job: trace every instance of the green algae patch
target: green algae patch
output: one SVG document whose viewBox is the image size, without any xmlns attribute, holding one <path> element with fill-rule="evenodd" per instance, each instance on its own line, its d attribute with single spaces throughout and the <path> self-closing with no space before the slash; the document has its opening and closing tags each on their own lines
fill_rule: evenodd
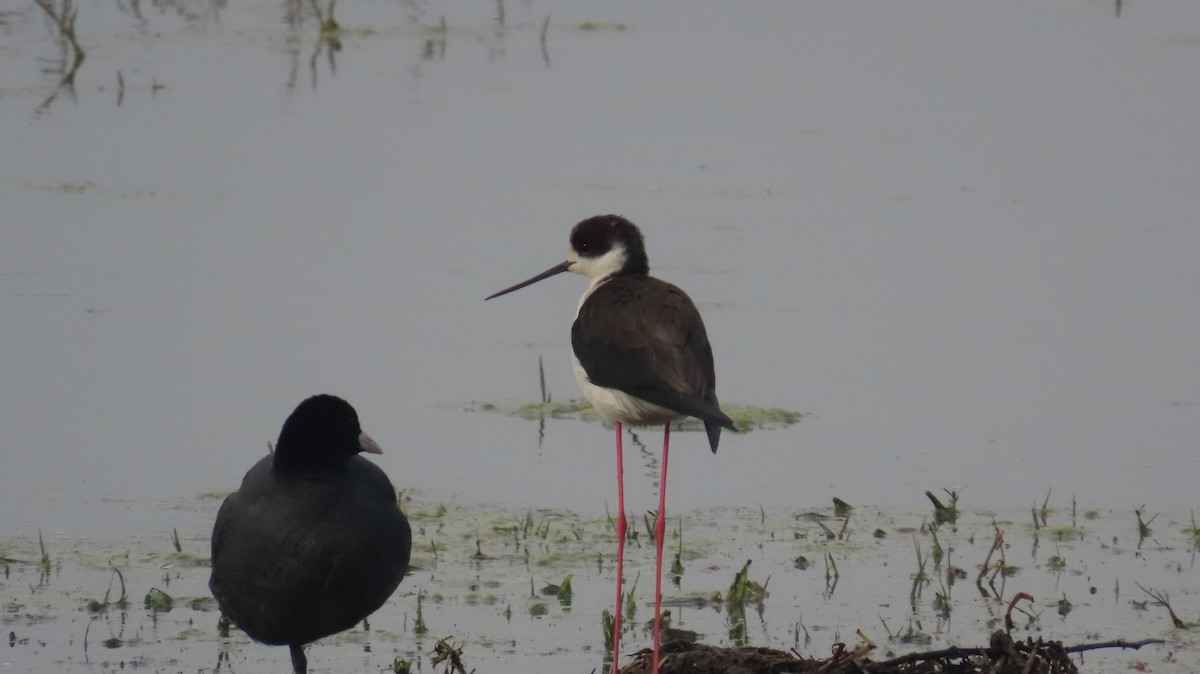
<svg viewBox="0 0 1200 674">
<path fill-rule="evenodd" d="M 186 601 L 188 608 L 195 611 L 206 612 L 220 610 L 216 601 L 212 596 L 201 596 L 192 598 Z"/>
<path fill-rule="evenodd" d="M 445 516 L 448 511 L 445 505 L 441 504 L 432 509 L 424 508 L 408 510 L 405 514 L 409 520 L 420 520 L 439 519 Z"/>
<path fill-rule="evenodd" d="M 592 551 L 579 551 L 575 552 L 559 551 L 555 551 L 539 555 L 533 560 L 536 566 L 544 568 L 558 568 L 567 569 L 594 563 L 596 559 L 596 553 Z"/>
<path fill-rule="evenodd" d="M 592 20 L 588 20 L 576 24 L 575 28 L 580 31 L 587 32 L 622 32 L 626 30 L 626 24 L 622 22 Z"/>
<path fill-rule="evenodd" d="M 600 423 L 611 426 L 585 399 L 570 399 L 563 401 L 546 401 L 517 404 L 487 403 L 473 403 L 462 406 L 463 411 L 499 413 L 531 421 L 560 420 L 576 420 L 588 423 Z M 756 430 L 774 430 L 788 427 L 800 422 L 804 415 L 798 412 L 777 407 L 725 403 L 720 407 L 729 416 L 741 434 Z M 703 421 L 689 417 L 672 424 L 672 430 L 683 432 L 704 431 Z"/>
<path fill-rule="evenodd" d="M 746 433 L 755 430 L 774 430 L 788 427 L 799 423 L 803 417 L 801 413 L 777 407 L 736 404 L 722 404 L 721 408 L 732 420 L 740 433 Z M 695 431 L 703 430 L 703 423 L 693 418 L 688 418 L 674 425 L 672 429 Z"/>
<path fill-rule="evenodd" d="M 92 190 L 97 186 L 92 180 L 83 180 L 81 181 L 65 181 L 38 183 L 28 183 L 24 186 L 29 189 L 42 191 L 55 192 L 66 194 L 82 194 Z"/>
<path fill-rule="evenodd" d="M 468 606 L 475 606 L 480 605 L 493 606 L 499 601 L 496 595 L 488 593 L 483 594 L 475 592 L 470 592 L 463 596 L 463 603 Z"/>
<path fill-rule="evenodd" d="M 1073 526 L 1066 525 L 1062 526 L 1055 526 L 1043 527 L 1037 532 L 1048 536 L 1051 540 L 1062 541 L 1081 537 L 1083 534 L 1082 530 Z"/>
<path fill-rule="evenodd" d="M 163 554 L 158 554 L 152 553 L 146 557 L 146 561 L 159 564 L 163 569 L 174 567 L 186 568 L 203 567 L 211 567 L 211 560 L 209 557 L 192 554 L 187 552 L 180 551 Z"/>
</svg>

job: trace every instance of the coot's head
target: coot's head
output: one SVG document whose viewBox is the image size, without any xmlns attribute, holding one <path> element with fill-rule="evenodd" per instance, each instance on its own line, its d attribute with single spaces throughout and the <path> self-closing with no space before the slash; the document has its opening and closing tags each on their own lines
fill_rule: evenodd
<svg viewBox="0 0 1200 674">
<path fill-rule="evenodd" d="M 283 425 L 274 453 L 276 466 L 285 468 L 334 467 L 344 465 L 350 457 L 360 452 L 379 454 L 381 450 L 372 438 L 362 431 L 356 412 L 350 404 L 336 396 L 321 394 L 307 399 L 298 405 Z"/>
</svg>

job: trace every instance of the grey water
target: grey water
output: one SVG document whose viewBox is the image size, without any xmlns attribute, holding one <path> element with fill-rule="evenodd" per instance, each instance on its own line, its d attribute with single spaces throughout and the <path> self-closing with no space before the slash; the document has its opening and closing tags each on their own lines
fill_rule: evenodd
<svg viewBox="0 0 1200 674">
<path fill-rule="evenodd" d="M 612 431 L 576 421 L 532 422 L 466 408 L 539 399 L 538 358 L 555 400 L 579 396 L 570 372 L 569 327 L 584 280 L 562 276 L 485 305 L 482 297 L 562 260 L 570 225 L 594 213 L 622 213 L 644 229 L 653 273 L 684 288 L 700 306 L 714 347 L 722 401 L 784 407 L 806 415 L 795 427 L 727 436 L 714 457 L 699 433 L 674 437 L 669 504 L 680 509 L 719 506 L 812 507 L 836 496 L 854 503 L 923 507 L 925 491 L 957 490 L 971 507 L 1025 507 L 1046 497 L 1096 508 L 1189 510 L 1200 473 L 1200 189 L 1200 6 L 1190 0 L 964 3 L 945 0 L 698 3 L 492 3 L 167 0 L 77 2 L 76 37 L 87 56 L 72 74 L 73 54 L 36 3 L 7 2 L 0 14 L 0 538 L 48 533 L 96 538 L 206 530 L 209 515 L 185 507 L 199 494 L 232 491 L 302 397 L 326 391 L 348 398 L 385 452 L 378 460 L 398 486 L 437 500 L 600 512 L 614 501 Z M 658 431 L 645 430 L 627 459 L 631 510 L 653 508 Z M 340 31 L 321 33 L 333 10 Z"/>
</svg>

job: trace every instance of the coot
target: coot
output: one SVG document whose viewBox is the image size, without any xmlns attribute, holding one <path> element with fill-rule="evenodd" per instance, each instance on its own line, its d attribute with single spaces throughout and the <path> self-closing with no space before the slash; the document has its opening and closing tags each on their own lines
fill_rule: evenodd
<svg viewBox="0 0 1200 674">
<path fill-rule="evenodd" d="M 396 491 L 383 471 L 357 453 L 381 453 L 377 444 L 361 430 L 356 412 L 348 402 L 331 395 L 317 395 L 302 402 L 285 421 L 273 453 L 256 463 L 244 477 L 241 488 L 226 498 L 216 518 L 212 539 L 212 572 L 209 586 L 223 613 L 254 640 L 271 645 L 289 645 L 295 674 L 307 672 L 304 644 L 349 629 L 384 604 L 402 580 L 410 559 L 411 529 L 397 502 Z"/>
</svg>

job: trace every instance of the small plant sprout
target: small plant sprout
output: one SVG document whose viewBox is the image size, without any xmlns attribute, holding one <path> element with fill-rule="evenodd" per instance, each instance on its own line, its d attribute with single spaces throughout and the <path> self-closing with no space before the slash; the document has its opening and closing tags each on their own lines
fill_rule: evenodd
<svg viewBox="0 0 1200 674">
<path fill-rule="evenodd" d="M 684 569 L 681 559 L 683 546 L 682 541 L 682 518 L 679 518 L 677 527 L 678 548 L 674 556 L 672 564 L 670 568 L 671 581 L 677 588 L 680 586 Z"/>
<path fill-rule="evenodd" d="M 41 530 L 38 528 L 38 541 L 41 555 L 40 558 L 40 564 L 43 576 L 47 578 L 49 577 L 51 570 L 51 561 L 45 546 Z"/>
<path fill-rule="evenodd" d="M 849 512 L 848 512 L 843 520 L 842 526 L 837 535 L 837 539 L 843 541 L 849 541 L 849 531 L 848 526 L 851 518 Z"/>
<path fill-rule="evenodd" d="M 1137 518 L 1139 545 L 1147 538 L 1151 535 L 1152 531 L 1149 525 L 1157 518 L 1157 514 L 1151 517 L 1147 520 L 1143 520 L 1143 513 L 1145 505 L 1135 509 L 1135 514 Z"/>
<path fill-rule="evenodd" d="M 945 553 L 943 548 L 938 538 L 938 531 L 942 523 L 936 522 L 926 523 L 925 528 L 931 535 L 932 543 L 930 554 L 934 562 L 934 567 L 935 571 L 941 569 L 941 563 Z"/>
<path fill-rule="evenodd" d="M 546 383 L 543 360 L 539 354 L 538 363 L 538 372 L 541 397 L 541 402 L 546 405 L 552 401 L 547 390 Z"/>
<path fill-rule="evenodd" d="M 893 641 L 895 637 L 889 626 L 884 618 L 881 614 L 878 614 L 881 624 L 887 636 L 889 641 Z"/>
<path fill-rule="evenodd" d="M 1055 546 L 1056 548 L 1055 555 L 1050 557 L 1047 563 L 1050 570 L 1056 573 L 1060 573 L 1066 570 L 1067 564 L 1065 560 L 1061 555 L 1061 552 L 1056 542 Z"/>
<path fill-rule="evenodd" d="M 1048 517 L 1049 511 L 1048 504 L 1052 490 L 1052 486 L 1048 491 L 1039 511 L 1038 514 L 1041 520 L 1042 526 L 1048 526 Z"/>
<path fill-rule="evenodd" d="M 923 555 L 916 537 L 914 534 L 913 539 L 918 567 L 917 571 L 913 576 L 913 581 L 910 593 L 910 603 L 915 613 L 917 603 L 920 599 L 924 586 L 929 582 L 929 577 L 925 570 L 928 558 Z"/>
<path fill-rule="evenodd" d="M 748 560 L 735 576 L 734 580 L 729 589 L 727 601 L 740 602 L 749 602 L 757 604 L 762 602 L 766 595 L 766 584 L 762 584 L 749 580 L 748 573 L 752 560 Z M 770 583 L 768 578 L 766 583 Z"/>
<path fill-rule="evenodd" d="M 949 498 L 949 502 L 944 504 L 930 490 L 924 493 L 934 506 L 934 520 L 938 523 L 948 523 L 953 524 L 956 522 L 958 513 L 957 509 L 958 493 L 948 489 L 944 489 Z"/>
<path fill-rule="evenodd" d="M 572 575 L 568 575 L 558 584 L 547 584 L 541 590 L 541 595 L 555 597 L 559 602 L 565 612 L 570 612 L 573 595 L 572 584 Z M 533 582 L 531 578 L 531 587 Z"/>
<path fill-rule="evenodd" d="M 1175 627 L 1181 629 L 1185 629 L 1189 627 L 1176 613 L 1173 609 L 1170 603 L 1168 594 L 1143 587 L 1140 583 L 1135 583 L 1141 590 L 1152 598 L 1156 604 L 1160 605 L 1167 609 L 1170 619 Z"/>
<path fill-rule="evenodd" d="M 992 560 L 993 555 L 999 551 L 1001 559 L 995 571 L 989 580 L 989 584 L 995 597 L 999 599 L 1001 594 L 996 591 L 993 583 L 996 572 L 1003 568 L 1003 557 L 1004 535 L 994 520 L 992 523 L 994 531 L 993 543 L 980 567 L 979 573 L 976 580 L 976 585 L 983 597 L 988 597 L 989 595 L 983 584 L 984 578 L 988 576 L 989 571 L 993 571 Z"/>
<path fill-rule="evenodd" d="M 836 563 L 831 553 L 825 552 L 825 598 L 828 599 L 832 597 L 840 578 L 840 574 L 837 568 Z"/>
<path fill-rule="evenodd" d="M 481 540 L 477 531 L 476 533 L 476 551 L 473 557 L 474 560 L 479 561 L 483 561 L 491 558 L 484 553 L 483 554 L 481 547 Z"/>
<path fill-rule="evenodd" d="M 564 612 L 570 612 L 573 600 L 572 575 L 567 575 L 561 583 L 559 587 L 557 598 Z"/>
<path fill-rule="evenodd" d="M 613 648 L 613 639 L 614 623 L 613 614 L 605 608 L 602 613 L 602 629 L 604 640 L 606 658 L 611 657 L 611 653 Z"/>
<path fill-rule="evenodd" d="M 1072 603 L 1067 598 L 1064 591 L 1061 601 L 1060 599 L 1057 603 L 1057 611 L 1060 616 L 1065 618 L 1070 613 L 1073 608 Z"/>
<path fill-rule="evenodd" d="M 943 582 L 935 593 L 933 604 L 933 609 L 940 620 L 947 621 L 950 619 L 952 607 L 950 597 L 947 588 Z"/>
<path fill-rule="evenodd" d="M 835 540 L 838 535 L 822 522 L 819 520 L 815 520 L 816 524 L 821 528 L 826 540 Z"/>
<path fill-rule="evenodd" d="M 745 644 L 746 629 L 745 606 L 750 583 L 748 579 L 748 571 L 751 563 L 748 559 L 741 570 L 736 574 L 726 596 L 726 603 L 729 637 L 736 645 L 741 646 Z"/>
<path fill-rule="evenodd" d="M 455 647 L 449 636 L 438 640 L 431 654 L 431 663 L 435 668 L 439 665 L 444 665 L 443 673 L 448 674 L 468 674 L 461 659 L 463 651 L 462 647 Z"/>
<path fill-rule="evenodd" d="M 804 641 L 803 645 L 807 648 L 811 641 L 811 637 L 806 627 L 803 623 L 803 616 L 801 616 L 799 620 L 793 627 L 794 648 L 798 649 L 800 646 L 800 634 L 803 633 L 804 637 Z"/>
<path fill-rule="evenodd" d="M 1028 601 L 1032 605 L 1034 601 L 1034 596 L 1024 592 L 1018 592 L 1009 603 L 1004 620 L 1005 630 L 1009 635 L 1016 625 L 1012 619 L 1012 614 L 1014 610 L 1020 611 L 1030 618 L 1030 623 L 1036 620 L 1036 616 L 1017 607 L 1017 603 L 1022 600 Z"/>
<path fill-rule="evenodd" d="M 416 616 L 413 627 L 413 633 L 417 635 L 422 635 L 428 633 L 428 628 L 423 617 L 423 608 L 424 590 L 419 588 L 417 597 Z"/>
<path fill-rule="evenodd" d="M 624 609 L 624 620 L 626 625 L 633 625 L 637 610 L 637 604 L 635 596 L 636 589 L 640 576 L 640 572 L 635 578 L 633 583 L 625 596 Z"/>
<path fill-rule="evenodd" d="M 69 67 L 63 66 L 64 74 L 60 88 L 69 88 L 73 86 L 75 74 L 87 56 L 77 40 L 75 26 L 78 10 L 75 6 L 73 0 L 62 0 L 60 5 L 53 0 L 34 0 L 37 4 L 58 29 L 60 40 L 71 47 L 73 56 Z"/>
<path fill-rule="evenodd" d="M 670 610 L 664 610 L 661 615 L 660 622 L 660 629 L 665 632 L 672 630 L 671 624 L 672 614 Z M 653 618 L 642 623 L 642 631 L 648 634 L 652 633 L 654 624 Z"/>
<path fill-rule="evenodd" d="M 115 576 L 118 580 L 120 585 L 120 595 L 116 603 L 117 607 L 122 610 L 128 609 L 128 598 L 122 572 L 115 566 L 111 566 Z M 105 603 L 108 604 L 108 592 L 106 589 L 105 599 Z M 110 580 L 110 589 L 111 587 L 111 578 Z"/>
<path fill-rule="evenodd" d="M 547 13 L 544 19 L 541 30 L 539 40 L 544 63 L 548 68 L 550 65 L 550 61 L 547 43 L 547 37 L 550 24 L 550 19 L 551 15 Z"/>
</svg>

